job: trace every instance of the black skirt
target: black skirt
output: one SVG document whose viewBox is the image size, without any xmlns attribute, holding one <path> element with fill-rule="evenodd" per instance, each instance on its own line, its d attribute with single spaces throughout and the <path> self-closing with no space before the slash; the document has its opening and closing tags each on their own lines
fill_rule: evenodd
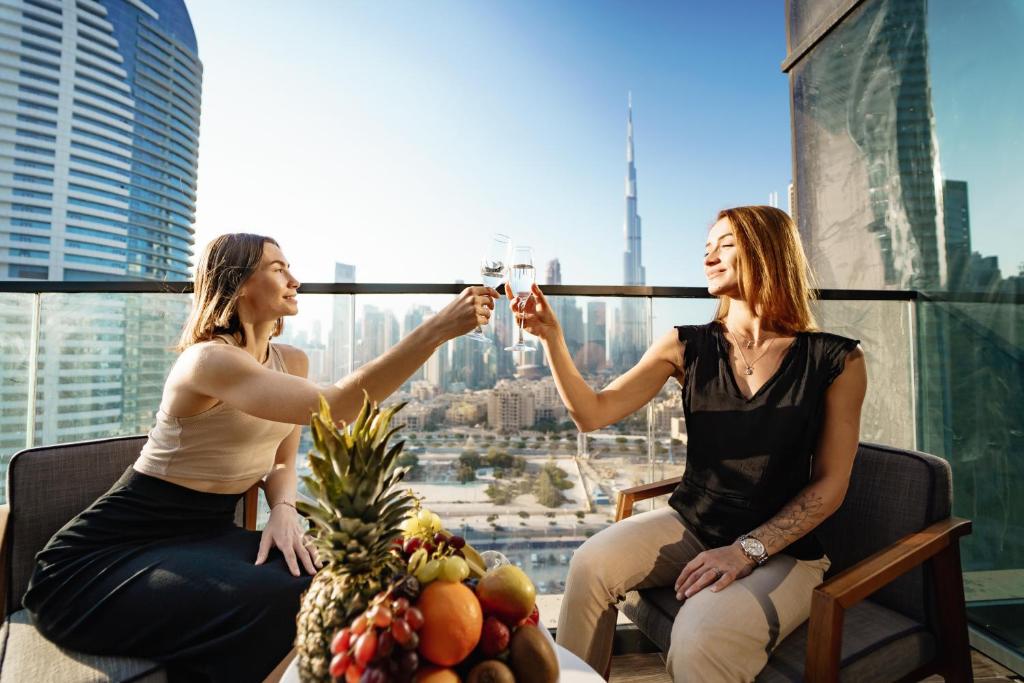
<svg viewBox="0 0 1024 683">
<path fill-rule="evenodd" d="M 295 637 L 295 620 L 302 594 L 313 577 L 291 575 L 280 552 L 274 550 L 265 565 L 255 565 L 261 532 L 243 530 L 233 523 L 239 495 L 203 493 L 135 472 L 131 467 L 111 489 L 61 529 L 39 554 L 23 603 L 38 630 L 55 644 L 84 653 L 148 658 L 164 664 L 172 681 L 262 681 L 288 653 Z"/>
</svg>

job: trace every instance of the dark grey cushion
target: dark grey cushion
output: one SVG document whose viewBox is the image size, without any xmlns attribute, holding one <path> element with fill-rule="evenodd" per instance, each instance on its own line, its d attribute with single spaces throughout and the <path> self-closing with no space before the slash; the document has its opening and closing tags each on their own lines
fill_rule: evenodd
<svg viewBox="0 0 1024 683">
<path fill-rule="evenodd" d="M 855 683 L 887 682 L 901 679 L 935 656 L 936 639 L 921 624 L 870 600 L 865 600 L 846 611 L 844 618 L 843 640 L 840 657 L 840 680 Z M 802 682 L 807 650 L 808 623 L 804 623 L 777 647 L 764 670 L 755 678 L 758 683 Z"/>
<path fill-rule="evenodd" d="M 897 680 L 915 670 L 935 654 L 935 638 L 921 624 L 870 600 L 865 600 L 845 612 L 841 657 L 841 680 L 854 682 L 883 681 Z M 668 650 L 673 622 L 681 604 L 675 598 L 671 587 L 629 592 L 619 606 L 620 610 L 663 651 Z M 807 624 L 805 623 L 779 644 L 766 667 L 756 679 L 759 683 L 778 683 L 784 681 L 802 681 L 807 648 Z"/>
<path fill-rule="evenodd" d="M 11 551 L 7 613 L 21 609 L 21 600 L 34 567 L 34 558 L 55 532 L 107 490 L 135 460 L 146 440 L 146 436 L 130 436 L 28 449 L 15 454 L 10 461 L 7 474 L 7 498 L 10 508 Z"/>
<path fill-rule="evenodd" d="M 871 444 L 861 444 L 854 465 L 847 495 L 841 508 L 820 526 L 816 532 L 832 564 L 827 576 L 832 576 L 907 535 L 921 530 L 931 524 L 950 516 L 952 501 L 951 469 L 945 460 L 929 454 Z M 930 623 L 932 596 L 926 590 L 925 568 L 919 566 L 872 595 L 874 601 L 922 623 Z"/>
<path fill-rule="evenodd" d="M 63 683 L 102 683 L 125 682 L 165 683 L 167 679 L 164 671 L 159 664 L 146 660 L 104 656 L 83 655 L 59 647 L 42 637 L 31 624 L 25 611 L 21 610 L 12 614 L 0 631 L 0 683 L 23 683 L 40 681 L 59 681 Z"/>
</svg>

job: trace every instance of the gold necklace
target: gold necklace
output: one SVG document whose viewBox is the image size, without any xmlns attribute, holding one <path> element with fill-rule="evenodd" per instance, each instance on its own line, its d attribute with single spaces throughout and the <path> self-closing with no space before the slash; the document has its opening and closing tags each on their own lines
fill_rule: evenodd
<svg viewBox="0 0 1024 683">
<path fill-rule="evenodd" d="M 744 374 L 749 376 L 753 374 L 754 370 L 753 365 L 767 353 L 776 337 L 772 337 L 765 346 L 761 354 L 752 361 L 747 361 L 741 345 L 737 343 L 736 347 L 744 364 Z M 732 330 L 727 328 L 730 335 L 732 335 L 733 339 L 738 342 L 737 335 Z M 753 342 L 747 339 L 748 343 L 747 348 L 753 348 Z"/>
</svg>

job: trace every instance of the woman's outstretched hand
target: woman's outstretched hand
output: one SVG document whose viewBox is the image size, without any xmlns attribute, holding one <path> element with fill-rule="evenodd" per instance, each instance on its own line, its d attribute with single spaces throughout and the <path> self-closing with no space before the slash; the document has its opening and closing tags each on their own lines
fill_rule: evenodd
<svg viewBox="0 0 1024 683">
<path fill-rule="evenodd" d="M 709 586 L 713 592 L 718 592 L 733 582 L 750 574 L 755 567 L 755 563 L 744 553 L 737 544 L 727 546 L 701 552 L 684 567 L 675 583 L 676 598 L 681 601 L 690 597 Z"/>
<path fill-rule="evenodd" d="M 505 289 L 510 303 L 510 308 L 515 316 L 516 324 L 521 324 L 527 332 L 543 340 L 549 340 L 560 334 L 560 325 L 545 296 L 536 283 L 532 284 L 532 296 L 522 305 L 512 292 L 512 288 L 507 284 Z"/>
<path fill-rule="evenodd" d="M 267 526 L 263 530 L 255 564 L 260 565 L 266 562 L 270 552 L 275 547 L 280 550 L 293 577 L 300 575 L 299 562 L 309 575 L 313 575 L 322 565 L 317 556 L 315 548 L 311 545 L 302 527 L 299 515 L 293 507 L 283 504 L 273 506 Z"/>
<path fill-rule="evenodd" d="M 440 333 L 444 340 L 449 340 L 467 333 L 474 329 L 479 325 L 483 326 L 487 324 L 491 316 L 495 300 L 500 296 L 497 291 L 492 288 L 484 286 L 471 286 L 466 288 L 450 303 L 432 319 L 439 327 Z"/>
</svg>

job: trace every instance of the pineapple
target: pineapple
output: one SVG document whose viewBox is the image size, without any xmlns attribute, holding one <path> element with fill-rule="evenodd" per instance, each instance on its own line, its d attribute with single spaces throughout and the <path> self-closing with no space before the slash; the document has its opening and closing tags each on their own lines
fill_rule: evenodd
<svg viewBox="0 0 1024 683">
<path fill-rule="evenodd" d="M 401 427 L 389 428 L 394 415 L 405 403 L 382 410 L 367 397 L 358 418 L 342 432 L 336 427 L 326 402 L 321 396 L 320 411 L 312 416 L 311 426 L 316 452 L 309 453 L 309 462 L 313 475 L 302 479 L 316 502 L 298 502 L 297 507 L 314 523 L 314 543 L 324 564 L 305 593 L 297 619 L 296 649 L 301 680 L 305 683 L 329 681 L 330 641 L 337 630 L 347 625 L 367 607 L 369 600 L 386 587 L 405 566 L 391 551 L 393 541 L 400 536 L 402 524 L 415 499 L 411 491 L 395 488 L 409 469 L 393 467 L 405 441 L 388 446 L 388 441 Z"/>
</svg>

